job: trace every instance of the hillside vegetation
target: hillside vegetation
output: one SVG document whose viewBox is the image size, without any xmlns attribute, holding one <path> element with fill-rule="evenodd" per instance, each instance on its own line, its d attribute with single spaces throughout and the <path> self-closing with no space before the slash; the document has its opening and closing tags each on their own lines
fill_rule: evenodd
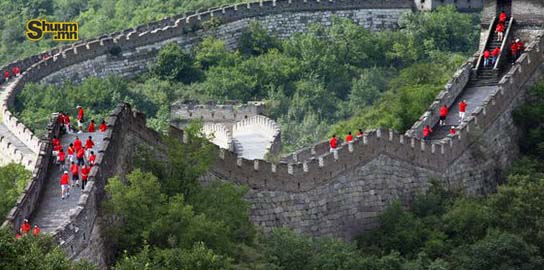
<svg viewBox="0 0 544 270">
<path fill-rule="evenodd" d="M 280 123 L 285 153 L 316 142 L 331 133 L 343 134 L 359 128 L 389 127 L 402 131 L 410 127 L 432 101 L 458 67 L 476 47 L 478 26 L 471 15 L 457 13 L 453 7 L 444 7 L 434 12 L 408 14 L 401 19 L 401 30 L 371 32 L 346 19 L 336 18 L 330 27 L 314 25 L 309 32 L 296 35 L 286 40 L 279 40 L 255 23 L 241 35 L 238 51 L 227 51 L 223 41 L 208 37 L 190 52 L 184 52 L 177 44 L 170 44 L 162 48 L 155 63 L 150 63 L 148 72 L 131 81 L 116 77 L 101 79 L 91 78 L 76 86 L 68 82 L 63 86 L 28 85 L 17 99 L 17 111 L 22 121 L 38 133 L 46 126 L 49 112 L 61 110 L 73 112 L 75 103 L 87 107 L 91 118 L 102 118 L 120 101 L 128 101 L 151 117 L 150 126 L 159 130 L 166 129 L 169 117 L 169 104 L 175 100 L 221 101 L 234 99 L 244 102 L 251 100 L 266 100 L 268 105 L 266 114 Z"/>
</svg>

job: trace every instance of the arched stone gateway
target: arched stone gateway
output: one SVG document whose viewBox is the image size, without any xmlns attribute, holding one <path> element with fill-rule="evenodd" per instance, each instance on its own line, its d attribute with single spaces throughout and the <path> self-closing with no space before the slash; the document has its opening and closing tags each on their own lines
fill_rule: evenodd
<svg viewBox="0 0 544 270">
<path fill-rule="evenodd" d="M 494 190 L 502 169 L 518 156 L 516 141 L 518 137 L 510 112 L 523 101 L 526 89 L 542 76 L 544 70 L 543 3 L 537 0 L 521 0 L 512 2 L 512 17 L 520 15 L 519 24 L 513 24 L 513 34 L 526 39 L 527 49 L 514 65 L 509 65 L 498 73 L 498 81 L 472 102 L 471 113 L 459 127 L 457 135 L 437 138 L 430 143 L 424 143 L 419 138 L 419 130 L 422 124 L 434 125 L 439 104 L 455 105 L 457 99 L 470 94 L 471 80 L 477 66 L 477 59 L 472 59 L 463 65 L 425 113 L 405 135 L 391 130 L 377 129 L 349 144 L 342 144 L 336 153 L 329 153 L 325 142 L 294 153 L 281 162 L 273 163 L 258 159 L 252 160 L 245 159 L 228 150 L 215 148 L 217 158 L 211 173 L 226 180 L 247 185 L 251 188 L 247 198 L 252 204 L 251 219 L 265 231 L 281 225 L 309 235 L 329 235 L 349 239 L 361 231 L 374 226 L 377 216 L 394 200 L 398 199 L 407 206 L 415 193 L 425 191 L 433 178 L 448 188 L 464 190 L 467 194 L 477 195 Z M 102 248 L 97 205 L 104 197 L 103 187 L 109 177 L 127 172 L 131 167 L 132 148 L 128 146 L 138 142 L 160 146 L 160 135 L 145 127 L 145 116 L 132 110 L 128 104 L 121 104 L 112 113 L 107 121 L 109 127 L 99 144 L 97 160 L 90 177 L 89 188 L 77 196 L 77 203 L 67 210 L 69 214 L 57 219 L 48 201 L 52 198 L 44 191 L 55 179 L 55 172 L 49 170 L 51 159 L 51 137 L 59 132 L 54 116 L 45 139 L 39 140 L 13 116 L 9 109 L 13 108 L 14 98 L 28 82 L 53 81 L 58 72 L 84 65 L 90 71 L 85 76 L 102 74 L 101 62 L 116 63 L 111 70 L 121 74 L 142 65 L 139 59 L 172 39 L 196 37 L 196 33 L 187 30 L 198 28 L 201 22 L 212 17 L 225 18 L 224 24 L 270 14 L 291 14 L 295 12 L 354 10 L 413 7 L 413 1 L 286 1 L 260 2 L 215 9 L 186 17 L 173 18 L 54 51 L 55 57 L 43 62 L 35 56 L 12 63 L 8 67 L 18 66 L 24 71 L 21 76 L 10 82 L 0 99 L 2 127 L 12 133 L 0 140 L 2 147 L 18 144 L 10 142 L 12 135 L 34 153 L 26 156 L 36 158 L 32 179 L 8 216 L 4 226 L 18 228 L 24 217 L 37 218 L 52 225 L 43 232 L 52 233 L 71 258 L 88 258 L 103 265 L 108 259 L 106 249 Z M 111 48 L 120 48 L 124 58 L 134 60 L 125 65 L 111 54 Z M 486 1 L 484 15 L 489 17 L 494 1 Z M 171 129 L 172 133 L 182 139 L 183 130 Z M 482 137 L 481 143 L 474 144 L 474 136 Z M 8 151 L 4 155 L 13 155 Z"/>
</svg>

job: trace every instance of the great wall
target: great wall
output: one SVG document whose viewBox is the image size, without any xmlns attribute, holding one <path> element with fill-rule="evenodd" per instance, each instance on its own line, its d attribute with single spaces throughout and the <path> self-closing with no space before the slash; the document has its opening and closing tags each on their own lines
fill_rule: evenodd
<svg viewBox="0 0 544 270">
<path fill-rule="evenodd" d="M 342 144 L 338 151 L 329 153 L 326 141 L 298 151 L 275 163 L 259 159 L 252 160 L 241 157 L 229 147 L 215 147 L 217 156 L 211 174 L 221 179 L 247 185 L 251 188 L 246 198 L 252 203 L 251 220 L 265 231 L 282 226 L 310 235 L 328 235 L 348 239 L 375 225 L 377 216 L 395 199 L 408 206 L 415 193 L 424 192 L 433 179 L 450 189 L 460 190 L 475 196 L 493 191 L 504 168 L 519 156 L 516 140 L 520 137 L 514 126 L 511 111 L 524 101 L 527 89 L 544 74 L 544 3 L 537 0 L 521 0 L 512 3 L 511 13 L 515 20 L 511 34 L 528 41 L 526 50 L 514 65 L 507 66 L 496 83 L 486 87 L 471 86 L 470 82 L 478 68 L 479 53 L 462 66 L 415 125 L 404 134 L 382 129 L 373 130 L 349 144 Z M 27 82 L 60 83 L 64 80 L 80 81 L 89 76 L 102 76 L 117 74 L 129 77 L 145 69 L 145 64 L 154 59 L 158 48 L 173 40 L 188 49 L 208 34 L 224 39 L 229 48 L 234 48 L 240 32 L 252 19 L 264 23 L 267 29 L 286 37 L 316 20 L 330 20 L 333 15 L 351 18 L 360 25 L 377 30 L 395 26 L 400 14 L 417 9 L 419 4 L 409 1 L 324 1 L 284 0 L 239 4 L 171 18 L 114 34 L 52 50 L 53 57 L 47 60 L 34 56 L 9 64 L 1 70 L 17 66 L 23 70 L 21 76 L 11 80 L 0 97 L 2 109 L 0 131 L 6 134 L 0 137 L 0 150 L 4 156 L 3 162 L 11 161 L 20 162 L 33 171 L 31 180 L 2 225 L 17 229 L 24 218 L 43 217 L 49 211 L 41 207 L 44 201 L 44 188 L 52 179 L 51 137 L 58 134 L 58 126 L 54 115 L 45 138 L 39 139 L 12 114 L 15 98 Z M 107 120 L 109 129 L 99 143 L 98 158 L 90 176 L 89 186 L 79 197 L 67 216 L 44 232 L 52 233 L 71 259 L 85 258 L 104 266 L 109 259 L 101 238 L 99 203 L 105 197 L 103 188 L 108 177 L 126 174 L 131 168 L 132 148 L 126 146 L 136 143 L 160 146 L 161 136 L 145 126 L 145 116 L 132 110 L 128 104 L 120 104 Z M 472 99 L 469 117 L 458 126 L 456 135 L 446 135 L 426 144 L 419 138 L 422 125 L 436 125 L 439 104 L 452 105 L 475 89 L 484 89 Z M 485 0 L 482 19 L 482 41 L 490 36 L 488 30 L 498 9 L 495 1 Z M 182 140 L 184 131 L 172 127 L 170 133 Z M 225 145 L 232 135 L 220 127 Z M 209 29 L 205 23 L 212 18 L 220 23 Z"/>
</svg>

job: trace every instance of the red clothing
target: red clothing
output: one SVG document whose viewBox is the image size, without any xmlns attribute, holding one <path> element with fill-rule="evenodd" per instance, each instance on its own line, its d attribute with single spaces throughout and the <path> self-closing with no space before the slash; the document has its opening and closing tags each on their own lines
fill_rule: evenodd
<svg viewBox="0 0 544 270">
<path fill-rule="evenodd" d="M 64 114 L 59 114 L 58 116 L 58 120 L 59 124 L 62 124 L 60 125 L 64 124 Z"/>
<path fill-rule="evenodd" d="M 39 231 L 41 231 L 39 227 L 34 227 L 33 231 L 33 235 L 36 236 L 41 232 Z"/>
<path fill-rule="evenodd" d="M 21 232 L 24 234 L 28 233 L 29 231 L 30 233 L 31 227 L 30 223 L 24 222 L 21 226 Z"/>
<path fill-rule="evenodd" d="M 107 130 L 107 126 L 108 125 L 101 123 L 99 128 L 100 132 L 103 132 Z"/>
<path fill-rule="evenodd" d="M 73 144 L 74 145 L 74 149 L 77 151 L 82 148 L 82 143 L 80 139 L 78 138 L 77 137 Z"/>
<path fill-rule="evenodd" d="M 60 185 L 68 185 L 69 183 L 69 178 L 68 174 L 64 174 L 61 176 Z"/>
<path fill-rule="evenodd" d="M 6 77 L 4 78 L 9 78 L 10 74 L 9 71 L 5 71 L 4 75 Z"/>
<path fill-rule="evenodd" d="M 504 24 L 500 23 L 498 24 L 497 24 L 496 28 L 496 32 L 504 32 Z"/>
<path fill-rule="evenodd" d="M 513 55 L 517 54 L 518 48 L 517 43 L 513 42 L 515 43 L 512 43 L 510 48 Z"/>
<path fill-rule="evenodd" d="M 22 236 L 18 233 L 16 233 L 15 237 L 16 239 L 20 239 L 21 237 Z"/>
<path fill-rule="evenodd" d="M 89 156 L 89 163 L 92 165 L 96 164 L 95 163 L 96 155 L 92 154 Z"/>
<path fill-rule="evenodd" d="M 81 121 L 83 120 L 84 116 L 84 111 L 82 107 L 80 107 L 78 111 L 78 114 L 77 119 Z"/>
<path fill-rule="evenodd" d="M 93 148 L 94 144 L 94 143 L 91 139 L 87 139 L 85 145 L 85 149 L 89 149 Z"/>
<path fill-rule="evenodd" d="M 60 140 L 57 138 L 53 138 L 52 140 L 52 144 L 53 146 L 58 145 L 60 145 Z"/>
<path fill-rule="evenodd" d="M 337 139 L 334 137 L 330 139 L 329 144 L 330 144 L 330 148 L 335 149 L 337 146 Z"/>
<path fill-rule="evenodd" d="M 95 125 L 92 121 L 89 125 L 88 130 L 88 132 L 95 132 Z"/>
<path fill-rule="evenodd" d="M 65 115 L 64 118 L 64 124 L 70 124 L 70 119 L 69 115 Z"/>
<path fill-rule="evenodd" d="M 70 170 L 73 176 L 74 175 L 78 175 L 79 171 L 79 168 L 77 164 L 73 164 L 72 166 L 71 164 Z"/>
<path fill-rule="evenodd" d="M 448 112 L 448 111 L 447 107 L 443 106 L 440 109 L 439 114 L 442 118 L 443 117 L 447 116 Z"/>
<path fill-rule="evenodd" d="M 61 148 L 62 150 L 62 146 L 59 144 L 53 146 L 53 151 L 60 151 Z"/>
<path fill-rule="evenodd" d="M 353 136 L 350 134 L 349 133 L 346 137 L 346 142 L 351 142 L 353 140 Z"/>
<path fill-rule="evenodd" d="M 358 137 L 364 136 L 363 135 L 363 133 L 359 131 L 358 131 L 356 135 Z"/>
<path fill-rule="evenodd" d="M 496 57 L 500 54 L 500 50 L 497 46 L 492 52 L 492 56 Z"/>
<path fill-rule="evenodd" d="M 508 15 L 504 12 L 501 12 L 499 16 L 499 22 L 503 22 L 502 23 L 506 22 L 507 16 Z"/>
<path fill-rule="evenodd" d="M 487 50 L 485 50 L 483 54 L 484 58 L 489 58 L 490 56 L 490 52 Z"/>
<path fill-rule="evenodd" d="M 67 150 L 68 154 L 69 155 L 73 155 L 75 150 L 74 149 L 73 147 L 69 146 Z"/>
<path fill-rule="evenodd" d="M 432 131 L 432 129 L 427 127 L 424 127 L 423 131 L 423 135 L 424 137 L 428 137 Z"/>
<path fill-rule="evenodd" d="M 456 132 L 454 128 L 451 128 L 450 130 L 450 134 L 455 134 Z"/>
<path fill-rule="evenodd" d="M 91 167 L 84 166 L 81 170 L 82 180 L 87 180 L 91 169 L 89 168 Z"/>
<path fill-rule="evenodd" d="M 521 52 L 524 50 L 524 46 L 523 42 L 519 41 L 520 42 L 516 42 L 517 50 Z"/>
<path fill-rule="evenodd" d="M 76 153 L 78 159 L 83 158 L 84 154 L 84 152 L 83 148 L 81 148 L 77 151 L 77 155 Z"/>
<path fill-rule="evenodd" d="M 64 160 L 65 162 L 65 152 L 60 152 L 59 151 L 58 156 L 59 161 L 63 162 Z"/>
<path fill-rule="evenodd" d="M 462 112 L 466 112 L 466 110 L 467 104 L 465 102 L 461 101 L 459 104 L 459 111 Z"/>
</svg>

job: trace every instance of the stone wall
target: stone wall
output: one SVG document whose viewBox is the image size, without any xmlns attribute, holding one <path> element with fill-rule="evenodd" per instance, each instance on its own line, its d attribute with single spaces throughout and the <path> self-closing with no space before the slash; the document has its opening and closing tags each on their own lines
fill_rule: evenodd
<svg viewBox="0 0 544 270">
<path fill-rule="evenodd" d="M 243 30 L 247 28 L 252 21 L 258 21 L 264 27 L 281 38 L 289 37 L 295 33 L 307 31 L 309 25 L 316 23 L 330 25 L 333 17 L 338 16 L 352 19 L 356 23 L 373 30 L 395 28 L 400 17 L 404 13 L 412 11 L 413 2 L 405 0 L 392 0 L 388 1 L 368 0 L 338 1 L 320 1 L 292 0 L 277 1 L 274 0 L 234 5 L 210 10 L 174 20 L 165 19 L 160 23 L 144 26 L 103 37 L 97 40 L 74 44 L 72 48 L 65 49 L 61 54 L 63 58 L 68 58 L 67 64 L 41 79 L 45 83 L 61 83 L 65 80 L 76 82 L 90 76 L 102 77 L 113 74 L 131 77 L 145 70 L 148 63 L 155 59 L 158 49 L 170 42 L 176 42 L 188 50 L 201 41 L 204 37 L 211 36 L 224 40 L 227 48 L 232 49 L 237 48 L 239 38 Z M 112 47 L 122 50 L 119 54 L 110 54 Z M 206 24 L 211 17 L 214 25 L 219 25 L 213 27 Z"/>
<path fill-rule="evenodd" d="M 16 230 L 20 227 L 24 219 L 30 217 L 34 211 L 38 206 L 40 195 L 49 170 L 53 165 L 54 159 L 52 156 L 52 147 L 51 140 L 54 136 L 58 136 L 60 128 L 56 114 L 53 115 L 48 128 L 47 136 L 40 142 L 40 147 L 35 165 L 32 172 L 32 176 L 25 189 L 18 199 L 15 205 L 8 214 L 5 221 L 2 226 L 3 227 L 9 226 Z"/>
<path fill-rule="evenodd" d="M 229 129 L 225 125 L 218 123 L 213 123 L 209 124 L 203 124 L 203 132 L 208 138 L 212 137 L 211 142 L 223 149 L 227 149 L 227 150 L 235 152 L 234 143 L 233 145 L 232 135 Z"/>
<path fill-rule="evenodd" d="M 264 104 L 261 102 L 249 102 L 246 104 L 237 104 L 237 102 L 233 104 L 203 104 L 181 103 L 178 102 L 172 105 L 170 114 L 171 124 L 182 129 L 193 119 L 201 120 L 205 123 L 222 123 L 229 129 L 231 129 L 234 123 L 255 115 L 263 114 L 264 110 Z"/>
<path fill-rule="evenodd" d="M 435 9 L 440 6 L 449 5 L 455 5 L 459 11 L 473 12 L 482 10 L 484 0 L 414 0 L 415 4 L 418 9 L 423 10 L 431 10 Z"/>
<path fill-rule="evenodd" d="M 274 155 L 280 153 L 281 149 L 281 132 L 275 121 L 265 116 L 259 115 L 249 117 L 238 122 L 232 127 L 232 136 L 235 137 L 242 134 L 259 134 L 267 138 L 269 138 L 270 144 L 265 146 L 266 148 L 266 152 Z"/>
</svg>

